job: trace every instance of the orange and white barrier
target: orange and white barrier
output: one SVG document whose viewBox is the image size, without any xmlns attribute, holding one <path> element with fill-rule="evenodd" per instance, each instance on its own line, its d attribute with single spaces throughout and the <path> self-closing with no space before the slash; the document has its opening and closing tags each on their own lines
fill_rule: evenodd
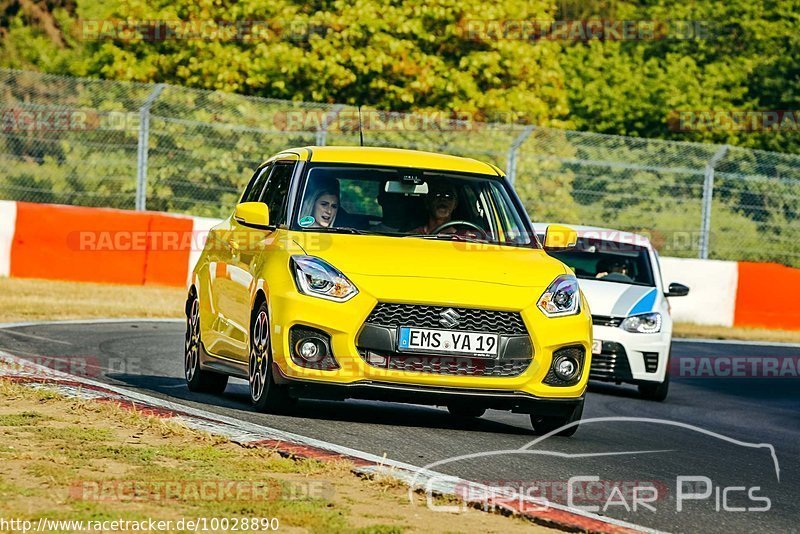
<svg viewBox="0 0 800 534">
<path fill-rule="evenodd" d="M 690 287 L 690 294 L 686 297 L 669 298 L 674 321 L 713 325 L 760 327 L 776 329 L 800 330 L 800 269 L 773 263 L 722 261 L 661 257 L 662 278 L 666 288 L 671 282 L 680 282 Z"/>
<path fill-rule="evenodd" d="M 0 208 L 0 275 L 23 278 L 37 278 L 76 281 L 145 285 L 185 286 L 192 266 L 204 244 L 205 232 L 195 232 L 195 227 L 206 231 L 210 226 L 210 221 L 191 217 L 153 212 L 137 212 L 121 210 L 18 202 L 1 202 Z"/>
<path fill-rule="evenodd" d="M 7 277 L 10 275 L 11 259 L 11 248 L 14 236 L 16 219 L 17 202 L 7 201 L 0 201 L 0 277 Z"/>
<path fill-rule="evenodd" d="M 660 257 L 660 264 L 663 283 L 666 290 L 671 282 L 682 283 L 690 288 L 689 296 L 669 298 L 673 321 L 710 325 L 734 326 L 734 322 L 738 281 L 738 263 L 731 261 L 707 260 L 684 258 Z"/>
<path fill-rule="evenodd" d="M 185 286 L 204 244 L 208 230 L 219 220 L 161 213 L 0 201 L 0 276 L 147 285 Z M 769 263 L 740 262 L 661 257 L 663 283 L 679 282 L 691 287 L 689 296 L 669 299 L 675 321 L 712 325 L 761 327 L 779 329 L 800 329 L 800 269 Z"/>
<path fill-rule="evenodd" d="M 796 330 L 800 329 L 800 269 L 772 263 L 738 262 L 739 283 L 736 298 L 734 325 L 746 325 L 763 326 L 770 328 Z"/>
</svg>

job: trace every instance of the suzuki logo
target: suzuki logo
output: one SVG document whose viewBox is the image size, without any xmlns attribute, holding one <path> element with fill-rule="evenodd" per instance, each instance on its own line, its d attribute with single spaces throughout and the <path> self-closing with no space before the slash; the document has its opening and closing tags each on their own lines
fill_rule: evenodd
<svg viewBox="0 0 800 534">
<path fill-rule="evenodd" d="M 461 317 L 456 311 L 451 308 L 449 308 L 440 313 L 440 318 L 439 323 L 446 328 L 453 328 L 457 326 L 460 322 Z"/>
</svg>

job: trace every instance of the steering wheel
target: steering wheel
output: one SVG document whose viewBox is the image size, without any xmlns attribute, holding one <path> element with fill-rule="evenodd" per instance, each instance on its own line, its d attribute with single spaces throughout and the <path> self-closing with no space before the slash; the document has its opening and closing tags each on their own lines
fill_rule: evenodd
<svg viewBox="0 0 800 534">
<path fill-rule="evenodd" d="M 430 234 L 434 235 L 442 232 L 442 231 L 452 227 L 459 226 L 464 226 L 474 230 L 480 233 L 480 238 L 485 241 L 488 241 L 488 236 L 485 230 L 474 224 L 470 222 L 462 220 L 453 220 L 445 223 L 437 227 L 430 231 Z"/>
</svg>

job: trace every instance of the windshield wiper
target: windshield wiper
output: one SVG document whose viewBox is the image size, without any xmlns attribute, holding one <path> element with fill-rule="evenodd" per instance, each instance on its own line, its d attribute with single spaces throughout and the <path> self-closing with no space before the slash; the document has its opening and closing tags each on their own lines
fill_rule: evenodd
<svg viewBox="0 0 800 534">
<path fill-rule="evenodd" d="M 316 228 L 308 228 L 304 230 L 327 233 L 342 233 L 349 234 L 366 235 L 370 232 L 350 227 L 318 227 Z"/>
<path fill-rule="evenodd" d="M 495 244 L 490 241 L 478 239 L 454 233 L 441 233 L 439 234 L 408 234 L 403 237 L 414 237 L 426 239 L 430 239 L 454 241 L 459 241 L 477 243 Z"/>
</svg>

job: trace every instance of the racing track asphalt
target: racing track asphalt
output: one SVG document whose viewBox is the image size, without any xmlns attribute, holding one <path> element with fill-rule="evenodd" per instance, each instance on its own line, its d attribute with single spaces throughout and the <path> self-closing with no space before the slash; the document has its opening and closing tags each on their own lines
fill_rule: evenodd
<svg viewBox="0 0 800 534">
<path fill-rule="evenodd" d="M 537 454 L 508 453 L 472 457 L 438 465 L 432 469 L 493 485 L 529 486 L 536 482 L 547 498 L 567 504 L 564 488 L 572 476 L 596 476 L 609 487 L 657 487 L 658 499 L 633 511 L 631 494 L 599 491 L 600 485 L 573 482 L 575 504 L 601 506 L 611 499 L 615 505 L 605 508 L 606 515 L 655 529 L 676 532 L 742 532 L 763 531 L 798 532 L 800 517 L 800 380 L 796 376 L 783 378 L 675 377 L 666 403 L 642 401 L 631 386 L 593 384 L 588 393 L 584 419 L 616 417 L 659 419 L 665 422 L 610 420 L 583 424 L 573 439 L 549 438 L 530 448 Z M 80 372 L 86 363 L 88 376 L 209 411 L 343 445 L 420 466 L 461 455 L 516 449 L 535 439 L 525 415 L 494 411 L 477 420 L 457 420 L 441 408 L 360 401 L 302 401 L 291 415 L 282 416 L 254 413 L 248 404 L 246 382 L 233 379 L 222 396 L 192 394 L 186 388 L 182 374 L 183 323 L 138 321 L 76 324 L 44 324 L 0 329 L 0 349 L 53 367 L 49 357 L 65 358 L 60 370 Z M 750 357 L 755 359 L 800 356 L 800 347 L 727 343 L 704 343 L 675 340 L 672 357 Z M 677 476 L 707 477 L 714 486 L 708 499 L 684 500 L 682 512 L 677 512 Z M 770 499 L 769 511 L 724 511 L 726 507 L 764 507 L 763 495 Z M 745 443 L 773 445 L 779 467 L 779 478 L 768 448 L 749 446 Z M 684 492 L 704 493 L 707 484 L 697 481 L 694 486 L 684 485 Z M 639 495 L 645 500 L 653 495 L 649 489 Z M 453 523 L 458 529 L 468 530 L 469 525 Z M 697 428 L 666 424 L 674 421 Z M 723 491 L 730 486 L 744 489 Z"/>
</svg>

